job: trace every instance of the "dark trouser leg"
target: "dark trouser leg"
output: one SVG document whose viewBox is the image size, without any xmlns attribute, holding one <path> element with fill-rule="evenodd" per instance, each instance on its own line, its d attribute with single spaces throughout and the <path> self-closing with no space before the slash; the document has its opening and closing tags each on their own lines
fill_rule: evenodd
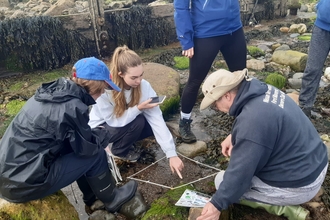
<svg viewBox="0 0 330 220">
<path fill-rule="evenodd" d="M 113 142 L 112 148 L 111 150 L 113 154 L 118 155 L 125 155 L 129 150 L 133 144 L 137 141 L 147 137 L 153 135 L 152 131 L 144 116 L 140 114 L 130 123 L 123 127 L 111 127 L 105 124 L 105 128 L 108 130 L 111 135 L 110 142 Z"/>
<path fill-rule="evenodd" d="M 192 109 L 195 104 L 200 86 L 203 81 L 208 73 L 209 70 L 215 58 L 219 51 L 221 42 L 221 37 L 211 37 L 213 38 L 194 39 L 194 56 L 190 60 L 189 73 L 189 77 L 182 94 L 181 99 L 181 111 L 184 113 L 191 113 Z"/>
<path fill-rule="evenodd" d="M 310 109 L 314 104 L 318 89 L 320 80 L 323 73 L 322 71 L 326 59 L 330 49 L 330 32 L 321 29 L 316 26 L 314 26 L 311 40 L 308 53 L 308 58 L 307 63 L 302 80 L 302 86 L 299 97 L 299 103 L 301 107 Z"/>
<path fill-rule="evenodd" d="M 226 35 L 226 44 L 223 44 L 223 45 L 220 50 L 223 55 L 230 72 L 241 70 L 242 70 L 247 67 L 246 66 L 246 62 L 247 50 L 246 42 L 243 30 L 242 28 L 232 33 L 232 35 Z"/>
<path fill-rule="evenodd" d="M 96 197 L 89 184 L 86 179 L 85 174 L 75 181 L 77 182 L 79 188 L 83 194 L 83 199 L 84 203 L 88 206 L 90 206 L 96 201 Z"/>
<path fill-rule="evenodd" d="M 146 120 L 144 116 L 143 117 L 145 121 L 144 128 L 143 128 L 141 133 L 138 139 L 136 140 L 142 140 L 148 137 L 153 136 L 154 136 L 152 129 L 150 125 L 147 120 Z"/>
<path fill-rule="evenodd" d="M 89 157 L 79 157 L 74 153 L 70 153 L 63 156 L 59 158 L 55 161 L 51 167 L 46 181 L 50 183 L 50 187 L 44 191 L 40 191 L 39 195 L 34 195 L 34 198 L 30 199 L 39 199 L 54 193 L 63 188 L 67 186 L 77 180 L 84 175 L 89 176 L 94 176 L 107 170 L 109 170 L 107 161 L 106 154 L 103 148 L 100 148 L 97 154 Z"/>
</svg>

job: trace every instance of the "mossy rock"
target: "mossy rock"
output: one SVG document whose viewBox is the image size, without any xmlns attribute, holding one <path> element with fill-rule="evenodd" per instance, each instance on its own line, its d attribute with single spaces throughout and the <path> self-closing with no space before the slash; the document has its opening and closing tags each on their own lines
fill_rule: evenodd
<svg viewBox="0 0 330 220">
<path fill-rule="evenodd" d="M 189 58 L 181 56 L 179 57 L 180 56 L 175 56 L 174 59 L 175 63 L 174 67 L 180 70 L 188 69 L 189 67 Z"/>
<path fill-rule="evenodd" d="M 273 74 L 269 74 L 266 78 L 265 81 L 266 83 L 274 86 L 279 89 L 281 89 L 285 86 L 286 82 L 286 78 L 280 74 L 276 73 L 271 73 Z"/>
<path fill-rule="evenodd" d="M 298 39 L 302 41 L 310 41 L 311 39 L 311 35 L 301 35 L 297 37 L 299 38 Z"/>
<path fill-rule="evenodd" d="M 150 208 L 146 213 L 141 220 L 157 220 L 161 219 L 174 220 L 187 220 L 188 218 L 189 212 L 189 208 L 185 207 L 183 207 L 175 206 L 175 204 L 179 199 L 185 190 L 188 189 L 194 190 L 192 187 L 188 186 L 184 187 L 183 187 L 176 189 L 167 191 L 163 196 L 156 200 L 152 203 Z"/>
<path fill-rule="evenodd" d="M 265 54 L 261 49 L 255 46 L 247 46 L 248 54 L 255 58 L 257 57 L 264 56 Z"/>
<path fill-rule="evenodd" d="M 46 220 L 44 219 L 51 220 L 59 219 L 74 220 L 79 220 L 79 215 L 75 209 L 70 203 L 67 198 L 62 191 L 58 191 L 58 192 L 42 199 L 32 201 L 25 203 L 10 203 L 4 200 L 0 200 L 0 219 L 7 220 Z"/>
<path fill-rule="evenodd" d="M 170 115 L 174 114 L 178 111 L 180 103 L 180 96 L 174 96 L 176 97 L 171 97 L 164 100 L 164 101 L 160 106 L 160 108 L 163 114 L 164 119 L 167 120 L 170 116 Z"/>
</svg>

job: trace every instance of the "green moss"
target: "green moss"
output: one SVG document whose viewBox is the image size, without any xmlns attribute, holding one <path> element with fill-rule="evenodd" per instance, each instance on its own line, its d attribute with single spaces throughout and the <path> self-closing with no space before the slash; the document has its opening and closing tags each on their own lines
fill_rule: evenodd
<svg viewBox="0 0 330 220">
<path fill-rule="evenodd" d="M 163 114 L 164 119 L 167 120 L 171 114 L 175 114 L 179 108 L 180 100 L 180 96 L 175 96 L 177 97 L 173 97 L 165 99 L 163 103 L 160 106 L 160 108 Z"/>
<path fill-rule="evenodd" d="M 279 89 L 281 89 L 285 86 L 286 82 L 286 78 L 280 74 L 276 73 L 271 73 L 273 74 L 268 75 L 265 80 L 266 83 L 274 86 Z"/>
<path fill-rule="evenodd" d="M 175 63 L 174 67 L 180 70 L 188 69 L 189 67 L 189 58 L 181 56 L 175 56 L 174 59 Z"/>
<path fill-rule="evenodd" d="M 311 39 L 311 35 L 301 35 L 297 37 L 299 38 L 298 39 L 302 41 L 310 41 Z"/>
<path fill-rule="evenodd" d="M 150 208 L 141 220 L 156 220 L 160 219 L 177 220 L 185 220 L 188 218 L 189 210 L 187 207 L 183 207 L 175 206 L 175 204 L 177 201 L 181 196 L 186 189 L 194 189 L 190 186 L 186 186 L 186 187 L 179 188 L 174 190 L 170 190 L 168 191 L 161 197 L 152 203 Z"/>
<path fill-rule="evenodd" d="M 0 139 L 1 139 L 7 128 L 12 120 L 13 120 L 14 116 L 7 116 L 5 117 L 0 114 L 0 118 L 6 118 L 2 121 L 1 119 L 0 128 Z"/>
<path fill-rule="evenodd" d="M 247 46 L 248 54 L 251 55 L 251 56 L 256 58 L 257 57 L 264 56 L 265 54 L 261 49 L 255 46 Z"/>
<path fill-rule="evenodd" d="M 7 112 L 6 110 L 7 115 L 12 116 L 14 116 L 19 112 L 26 102 L 26 101 L 17 100 L 13 100 L 9 102 L 6 106 Z"/>
<path fill-rule="evenodd" d="M 78 214 L 74 208 L 69 202 L 65 195 L 60 190 L 58 192 L 45 198 L 25 203 L 19 203 L 17 204 L 11 203 L 7 205 L 2 205 L 0 212 L 0 219 L 23 220 L 33 220 L 58 219 L 77 220 L 79 219 Z"/>
<path fill-rule="evenodd" d="M 23 88 L 24 83 L 22 82 L 18 82 L 14 84 L 9 87 L 9 90 L 14 92 L 17 91 L 18 91 L 22 88 Z"/>
<path fill-rule="evenodd" d="M 31 73 L 20 77 L 19 81 L 9 87 L 9 92 L 14 92 L 21 91 L 26 94 L 29 86 L 31 88 L 33 92 L 34 93 L 37 87 L 39 87 L 42 83 L 47 82 L 53 81 L 61 77 L 68 76 L 68 72 L 64 70 L 55 70 L 53 71 L 41 73 Z"/>
</svg>

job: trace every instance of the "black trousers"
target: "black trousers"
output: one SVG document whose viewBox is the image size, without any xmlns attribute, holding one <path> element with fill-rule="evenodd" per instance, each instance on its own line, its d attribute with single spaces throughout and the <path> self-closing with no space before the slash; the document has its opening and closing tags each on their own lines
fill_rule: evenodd
<svg viewBox="0 0 330 220">
<path fill-rule="evenodd" d="M 220 50 L 225 60 L 230 71 L 234 71 L 241 70 L 246 68 L 246 59 L 247 51 L 245 38 L 244 33 L 242 28 L 232 33 L 221 36 L 212 37 L 208 38 L 194 38 L 194 56 L 190 60 L 189 72 L 189 77 L 182 94 L 181 101 L 181 111 L 184 113 L 190 113 L 196 101 L 199 89 L 202 83 L 206 77 L 214 60 Z"/>
<path fill-rule="evenodd" d="M 151 128 L 149 124 L 143 115 L 144 114 L 140 114 L 130 123 L 123 127 L 111 127 L 105 123 L 105 124 L 100 125 L 103 126 L 109 131 L 110 135 L 109 139 L 109 143 L 113 143 L 112 146 L 112 153 L 116 155 L 125 155 L 133 144 L 137 141 L 154 135 Z"/>
</svg>

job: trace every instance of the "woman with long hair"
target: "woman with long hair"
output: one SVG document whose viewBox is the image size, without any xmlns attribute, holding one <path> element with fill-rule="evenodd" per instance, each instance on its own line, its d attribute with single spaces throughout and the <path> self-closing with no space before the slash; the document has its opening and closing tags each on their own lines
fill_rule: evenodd
<svg viewBox="0 0 330 220">
<path fill-rule="evenodd" d="M 166 155 L 169 160 L 169 164 L 172 171 L 177 173 L 180 178 L 182 178 L 180 172 L 184 166 L 181 160 L 177 155 L 173 138 L 165 123 L 158 103 L 151 103 L 151 97 L 157 96 L 150 83 L 143 79 L 143 64 L 141 58 L 133 51 L 126 46 L 116 47 L 111 62 L 111 68 L 112 80 L 121 88 L 121 92 L 110 90 L 102 94 L 97 100 L 90 113 L 90 118 L 89 125 L 93 128 L 100 126 L 109 130 L 110 136 L 110 143 L 112 143 L 111 152 L 114 156 L 127 161 L 135 162 L 139 159 L 140 155 L 135 148 L 134 142 L 154 135 L 156 140 Z"/>
</svg>

